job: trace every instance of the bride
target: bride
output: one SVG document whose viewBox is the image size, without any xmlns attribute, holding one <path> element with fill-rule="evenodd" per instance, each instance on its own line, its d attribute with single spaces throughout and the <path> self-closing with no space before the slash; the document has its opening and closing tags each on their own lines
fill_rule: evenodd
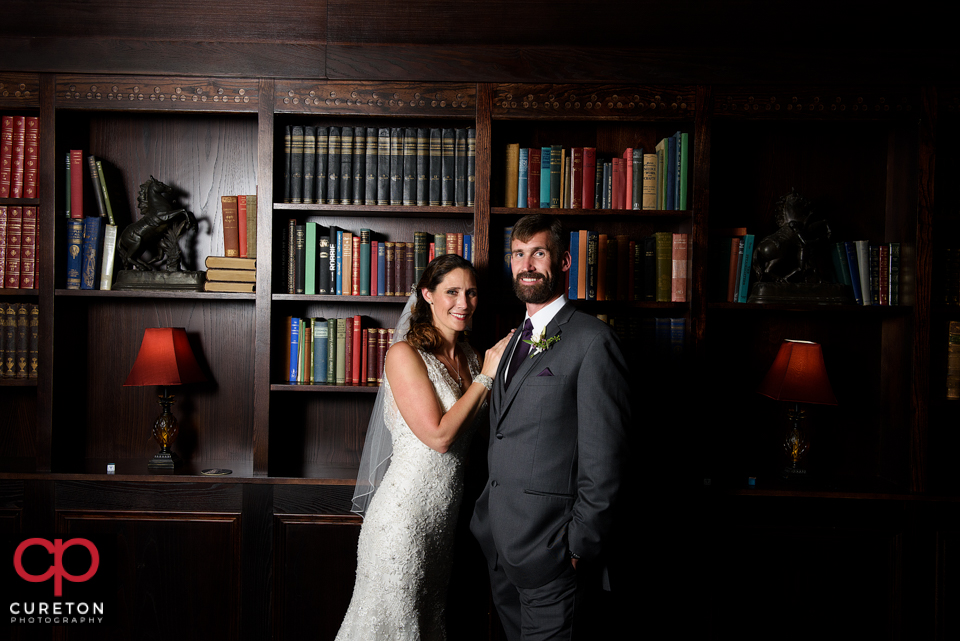
<svg viewBox="0 0 960 641">
<path fill-rule="evenodd" d="M 445 640 L 444 611 L 457 513 L 462 493 L 462 466 L 469 436 L 485 403 L 509 335 L 487 351 L 482 365 L 471 346 L 457 340 L 469 325 L 477 303 L 476 273 L 471 263 L 456 255 L 444 255 L 429 263 L 399 322 L 394 343 L 386 353 L 384 378 L 368 429 L 352 510 L 365 516 L 358 543 L 358 567 L 352 599 L 336 640 L 341 641 Z"/>
</svg>

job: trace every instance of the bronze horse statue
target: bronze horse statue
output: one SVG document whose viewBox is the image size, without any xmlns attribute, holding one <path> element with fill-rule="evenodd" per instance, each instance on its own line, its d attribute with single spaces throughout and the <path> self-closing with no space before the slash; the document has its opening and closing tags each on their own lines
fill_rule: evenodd
<svg viewBox="0 0 960 641">
<path fill-rule="evenodd" d="M 778 229 L 758 242 L 753 252 L 753 267 L 758 281 L 787 282 L 822 282 L 823 265 L 818 261 L 826 248 L 832 232 L 826 220 L 815 212 L 811 203 L 793 189 L 789 194 L 780 198 L 775 205 L 774 214 Z"/>
<path fill-rule="evenodd" d="M 187 210 L 172 204 L 172 188 L 151 176 L 139 189 L 138 204 L 142 217 L 125 228 L 118 239 L 117 253 L 126 269 L 136 269 L 152 271 L 179 271 L 182 255 L 179 245 L 179 238 L 187 231 L 197 227 L 197 222 L 193 214 Z M 152 258 L 144 260 L 143 255 L 148 250 L 154 250 Z"/>
</svg>

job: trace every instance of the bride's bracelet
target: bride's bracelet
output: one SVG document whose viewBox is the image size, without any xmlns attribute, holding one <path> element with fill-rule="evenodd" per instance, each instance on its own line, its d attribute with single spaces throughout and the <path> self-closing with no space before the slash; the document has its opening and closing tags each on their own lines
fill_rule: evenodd
<svg viewBox="0 0 960 641">
<path fill-rule="evenodd" d="M 478 374 L 473 378 L 473 382 L 477 382 L 484 386 L 488 390 L 492 390 L 493 383 L 493 379 L 489 376 L 482 374 Z"/>
</svg>

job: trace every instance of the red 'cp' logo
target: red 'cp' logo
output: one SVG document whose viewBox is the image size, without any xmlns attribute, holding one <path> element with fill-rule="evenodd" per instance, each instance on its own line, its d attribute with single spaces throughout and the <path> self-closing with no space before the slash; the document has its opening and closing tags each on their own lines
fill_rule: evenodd
<svg viewBox="0 0 960 641">
<path fill-rule="evenodd" d="M 14 566 L 19 576 L 29 582 L 42 582 L 54 577 L 54 596 L 62 596 L 62 583 L 63 577 L 72 582 L 84 582 L 93 577 L 99 566 L 99 553 L 96 547 L 91 541 L 81 538 L 70 539 L 64 543 L 62 539 L 55 539 L 52 544 L 49 540 L 38 538 L 32 538 L 24 541 L 17 547 L 14 557 Z M 24 569 L 22 563 L 22 556 L 25 550 L 34 545 L 39 545 L 54 555 L 54 563 L 47 571 L 40 575 L 30 575 Z M 71 575 L 64 570 L 62 560 L 63 552 L 68 548 L 75 545 L 79 545 L 85 547 L 91 555 L 91 564 L 87 572 L 79 576 Z"/>
</svg>

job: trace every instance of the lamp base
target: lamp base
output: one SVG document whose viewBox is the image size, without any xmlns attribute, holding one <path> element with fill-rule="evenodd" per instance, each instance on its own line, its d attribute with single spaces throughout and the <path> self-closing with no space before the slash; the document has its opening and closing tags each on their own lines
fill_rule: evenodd
<svg viewBox="0 0 960 641">
<path fill-rule="evenodd" d="M 182 464 L 182 460 L 176 453 L 168 451 L 167 452 L 161 451 L 154 456 L 148 463 L 148 469 L 167 470 L 174 470 Z"/>
</svg>

